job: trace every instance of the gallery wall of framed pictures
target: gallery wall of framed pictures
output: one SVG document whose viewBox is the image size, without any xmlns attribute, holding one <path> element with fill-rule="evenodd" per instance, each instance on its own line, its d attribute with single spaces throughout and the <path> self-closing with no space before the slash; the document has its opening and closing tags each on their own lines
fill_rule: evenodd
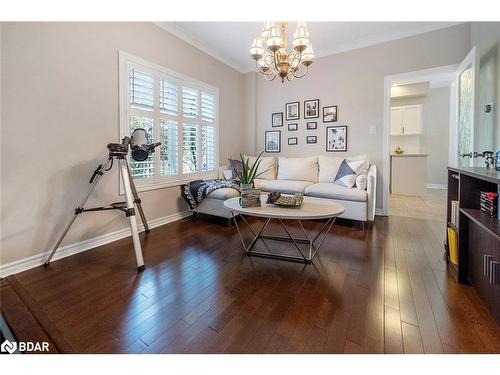
<svg viewBox="0 0 500 375">
<path fill-rule="evenodd" d="M 287 132 L 297 132 L 301 128 L 306 130 L 305 138 L 301 141 L 305 144 L 317 144 L 319 139 L 317 132 L 326 131 L 325 146 L 326 152 L 346 152 L 348 148 L 347 135 L 347 125 L 334 125 L 338 120 L 338 109 L 337 105 L 328 105 L 320 106 L 320 99 L 309 99 L 303 101 L 301 107 L 301 101 L 297 101 L 285 103 L 284 108 L 284 112 L 275 112 L 271 114 L 271 128 L 284 127 L 284 122 L 287 122 L 286 129 Z M 276 153 L 281 152 L 281 130 L 265 131 L 265 152 Z M 287 145 L 291 146 L 295 146 L 299 144 L 299 137 L 294 133 L 287 134 Z M 302 113 L 303 120 L 319 119 L 315 121 L 305 121 L 305 128 L 300 122 Z"/>
</svg>

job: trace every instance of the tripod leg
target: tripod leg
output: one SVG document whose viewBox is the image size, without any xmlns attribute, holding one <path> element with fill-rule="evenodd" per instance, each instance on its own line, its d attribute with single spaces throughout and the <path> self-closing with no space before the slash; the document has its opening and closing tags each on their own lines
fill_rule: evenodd
<svg viewBox="0 0 500 375">
<path fill-rule="evenodd" d="M 141 220 L 144 226 L 146 232 L 149 232 L 150 230 L 149 226 L 147 221 L 142 207 L 141 200 L 138 195 L 138 193 L 134 182 L 132 177 L 128 163 L 126 159 L 124 159 L 125 163 L 126 163 L 129 179 L 132 192 L 134 198 L 134 202 L 137 206 Z"/>
<path fill-rule="evenodd" d="M 142 251 L 137 225 L 134 206 L 134 202 L 129 176 L 130 176 L 127 163 L 125 159 L 119 159 L 121 176 L 123 180 L 126 201 L 127 205 L 127 209 L 126 214 L 129 218 L 136 259 L 137 263 L 137 268 L 139 272 L 145 269 Z"/>
<path fill-rule="evenodd" d="M 76 218 L 82 211 L 87 201 L 98 182 L 103 173 L 108 167 L 112 160 L 108 159 L 102 166 L 102 164 L 98 167 L 94 173 L 94 177 L 91 183 L 91 185 L 87 192 L 84 196 L 76 209 L 75 208 L 74 214 L 63 232 L 57 241 L 51 252 L 44 263 L 45 267 L 49 264 L 52 258 L 62 242 L 64 238 L 74 222 Z"/>
</svg>

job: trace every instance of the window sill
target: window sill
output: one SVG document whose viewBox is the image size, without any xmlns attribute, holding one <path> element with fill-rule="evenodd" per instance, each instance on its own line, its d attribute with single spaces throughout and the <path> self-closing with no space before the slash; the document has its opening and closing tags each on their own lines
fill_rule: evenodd
<svg viewBox="0 0 500 375">
<path fill-rule="evenodd" d="M 181 186 L 181 185 L 194 180 L 203 179 L 213 179 L 218 178 L 217 171 L 212 173 L 202 174 L 197 174 L 189 175 L 182 179 L 150 183 L 150 184 L 145 183 L 141 185 L 136 179 L 135 182 L 136 188 L 138 192 L 150 191 L 168 188 Z M 120 195 L 124 195 L 124 191 L 123 188 L 122 183 L 120 183 Z"/>
</svg>

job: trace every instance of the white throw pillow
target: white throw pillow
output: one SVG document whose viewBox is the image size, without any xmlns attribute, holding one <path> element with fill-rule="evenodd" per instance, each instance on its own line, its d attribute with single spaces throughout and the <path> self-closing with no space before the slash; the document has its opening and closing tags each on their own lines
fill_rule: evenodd
<svg viewBox="0 0 500 375">
<path fill-rule="evenodd" d="M 339 157 L 318 156 L 319 172 L 319 182 L 322 183 L 328 182 L 329 183 L 333 182 L 337 174 L 339 168 L 344 158 Z"/>
<path fill-rule="evenodd" d="M 272 180 L 276 179 L 275 157 L 261 157 L 259 167 L 257 171 L 257 178 L 262 179 Z M 250 168 L 254 164 L 257 158 L 254 156 L 250 156 L 244 155 L 244 160 L 248 159 Z"/>
<path fill-rule="evenodd" d="M 351 188 L 355 185 L 357 176 L 362 167 L 364 163 L 364 160 L 353 160 L 347 161 L 349 160 L 344 159 L 338 171 L 334 181 L 335 184 L 349 188 Z"/>
<path fill-rule="evenodd" d="M 277 179 L 282 180 L 294 180 L 316 182 L 318 181 L 318 157 L 292 158 L 279 157 L 278 162 L 278 175 Z"/>
<path fill-rule="evenodd" d="M 363 160 L 363 163 L 360 170 L 358 174 L 367 174 L 370 166 L 370 162 L 369 157 L 367 154 L 363 154 L 350 157 L 348 157 L 344 158 L 348 161 L 354 161 Z"/>
<path fill-rule="evenodd" d="M 357 188 L 361 190 L 366 190 L 367 186 L 367 175 L 365 174 L 361 174 L 356 177 L 356 181 L 355 183 Z"/>
</svg>

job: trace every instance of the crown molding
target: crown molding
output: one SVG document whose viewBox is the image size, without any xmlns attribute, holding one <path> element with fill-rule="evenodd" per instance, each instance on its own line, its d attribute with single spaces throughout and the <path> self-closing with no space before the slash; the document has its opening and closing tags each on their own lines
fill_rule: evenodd
<svg viewBox="0 0 500 375">
<path fill-rule="evenodd" d="M 203 42 L 199 40 L 190 34 L 181 29 L 177 27 L 171 22 L 152 22 L 157 26 L 189 44 L 219 61 L 243 74 L 248 73 L 250 70 L 237 64 L 233 61 L 222 55 L 215 49 L 208 46 Z"/>
</svg>

